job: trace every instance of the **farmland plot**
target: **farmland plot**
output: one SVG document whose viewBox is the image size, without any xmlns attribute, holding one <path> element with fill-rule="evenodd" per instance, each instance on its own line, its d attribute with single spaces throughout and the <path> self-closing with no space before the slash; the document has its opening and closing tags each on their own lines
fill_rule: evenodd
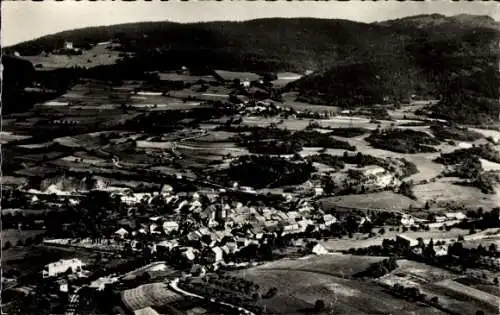
<svg viewBox="0 0 500 315">
<path fill-rule="evenodd" d="M 277 295 L 269 299 L 262 299 L 259 303 L 267 308 L 268 312 L 283 314 L 307 314 L 311 311 L 317 298 L 324 300 L 326 305 L 331 307 L 335 314 L 403 314 L 442 314 L 428 308 L 423 309 L 413 303 L 408 302 L 394 298 L 375 285 L 353 280 L 347 280 L 313 272 L 297 270 L 278 271 L 255 268 L 237 272 L 239 276 L 257 283 L 262 288 L 267 289 L 273 287 L 278 289 Z"/>
</svg>

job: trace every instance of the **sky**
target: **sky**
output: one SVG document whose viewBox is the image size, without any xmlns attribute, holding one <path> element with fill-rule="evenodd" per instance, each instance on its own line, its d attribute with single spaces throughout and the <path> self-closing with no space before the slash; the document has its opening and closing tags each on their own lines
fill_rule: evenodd
<svg viewBox="0 0 500 315">
<path fill-rule="evenodd" d="M 364 1 L 337 2 L 281 1 L 270 2 L 256 1 L 197 1 L 181 2 L 174 0 L 163 2 L 156 0 L 150 2 L 138 1 L 134 2 L 102 1 L 93 2 L 68 0 L 61 2 L 47 0 L 42 2 L 22 1 L 1 1 L 1 46 L 9 46 L 17 43 L 62 31 L 90 26 L 108 25 L 144 21 L 161 21 L 186 22 L 228 20 L 245 20 L 268 17 L 306 17 L 347 19 L 363 22 L 372 22 L 398 18 L 413 15 L 438 13 L 446 15 L 454 15 L 463 13 L 483 15 L 488 15 L 500 22 L 500 5 L 493 1 L 483 2 L 454 2 L 443 0 L 434 0 L 422 2 L 376 1 L 378 2 Z"/>
</svg>

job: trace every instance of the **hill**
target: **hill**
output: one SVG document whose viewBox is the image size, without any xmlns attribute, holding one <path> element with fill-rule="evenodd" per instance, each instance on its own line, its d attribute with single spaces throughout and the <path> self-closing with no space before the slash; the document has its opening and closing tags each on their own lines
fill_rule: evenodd
<svg viewBox="0 0 500 315">
<path fill-rule="evenodd" d="M 126 58 L 117 65 L 106 67 L 102 73 L 122 75 L 134 71 L 177 69 L 184 65 L 195 70 L 221 69 L 264 72 L 315 70 L 315 74 L 295 82 L 285 89 L 299 91 L 300 98 L 322 104 L 345 106 L 360 104 L 405 101 L 412 93 L 424 97 L 442 97 L 443 102 L 430 110 L 434 115 L 461 121 L 471 114 L 477 114 L 480 121 L 498 118 L 499 105 L 492 100 L 498 99 L 498 44 L 500 32 L 500 25 L 488 16 L 459 15 L 450 17 L 434 14 L 416 16 L 369 24 L 350 21 L 303 18 L 272 18 L 238 22 L 212 22 L 185 24 L 166 22 L 151 22 L 87 28 L 58 33 L 9 47 L 6 51 L 17 51 L 24 55 L 32 55 L 62 47 L 64 41 L 72 41 L 76 47 L 85 47 L 99 42 L 112 40 L 120 45 L 119 50 L 133 53 L 134 57 Z M 449 111 L 456 108 L 460 111 Z"/>
</svg>

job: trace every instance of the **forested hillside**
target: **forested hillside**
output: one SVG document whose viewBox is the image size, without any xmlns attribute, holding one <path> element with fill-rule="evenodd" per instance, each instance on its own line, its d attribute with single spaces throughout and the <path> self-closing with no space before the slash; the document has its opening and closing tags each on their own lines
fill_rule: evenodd
<svg viewBox="0 0 500 315">
<path fill-rule="evenodd" d="M 39 53 L 61 47 L 65 41 L 73 41 L 75 46 L 84 47 L 98 42 L 112 40 L 121 44 L 120 50 L 134 53 L 134 57 L 126 59 L 116 66 L 106 67 L 104 74 L 125 74 L 127 69 L 136 73 L 146 70 L 176 69 L 184 64 L 194 70 L 204 71 L 217 68 L 263 72 L 315 70 L 314 74 L 296 82 L 286 89 L 298 91 L 301 99 L 339 106 L 404 101 L 413 93 L 423 97 L 440 97 L 444 101 L 431 111 L 438 116 L 462 121 L 471 114 L 477 114 L 480 119 L 498 117 L 498 102 L 491 101 L 498 98 L 498 58 L 499 24 L 487 16 L 461 15 L 450 17 L 435 14 L 416 16 L 370 24 L 341 20 L 332 20 L 305 18 L 284 19 L 280 18 L 262 19 L 243 22 L 214 22 L 187 24 L 164 22 L 150 22 L 88 28 L 54 34 L 7 48 L 7 52 L 16 50 L 23 55 Z"/>
</svg>

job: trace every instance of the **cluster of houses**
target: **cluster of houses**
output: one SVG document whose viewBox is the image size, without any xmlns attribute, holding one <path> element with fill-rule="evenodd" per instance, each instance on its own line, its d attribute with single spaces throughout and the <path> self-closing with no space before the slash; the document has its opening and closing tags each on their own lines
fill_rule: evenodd
<svg viewBox="0 0 500 315">
<path fill-rule="evenodd" d="M 337 219 L 330 214 L 321 214 L 306 202 L 301 202 L 295 210 L 286 212 L 269 207 L 258 207 L 246 206 L 239 202 L 230 205 L 217 199 L 217 195 L 195 193 L 191 195 L 177 195 L 170 192 L 163 192 L 164 202 L 172 207 L 175 214 L 162 216 L 153 216 L 149 218 L 149 223 L 132 230 L 126 227 L 121 227 L 115 231 L 115 238 L 124 241 L 129 241 L 133 249 L 137 243 L 137 238 L 141 235 L 155 235 L 156 242 L 150 246 L 151 252 L 156 253 L 164 252 L 175 253 L 187 261 L 194 261 L 201 256 L 206 257 L 212 257 L 211 262 L 216 263 L 222 262 L 227 255 L 235 254 L 240 250 L 252 244 L 258 245 L 264 243 L 267 236 L 304 233 L 307 229 L 314 230 L 329 229 L 331 224 L 336 223 Z M 133 202 L 151 202 L 152 195 L 137 195 Z M 183 213 L 190 213 L 187 217 L 179 215 L 183 209 L 188 210 Z M 128 199 L 124 197 L 123 202 L 131 203 Z"/>
</svg>

